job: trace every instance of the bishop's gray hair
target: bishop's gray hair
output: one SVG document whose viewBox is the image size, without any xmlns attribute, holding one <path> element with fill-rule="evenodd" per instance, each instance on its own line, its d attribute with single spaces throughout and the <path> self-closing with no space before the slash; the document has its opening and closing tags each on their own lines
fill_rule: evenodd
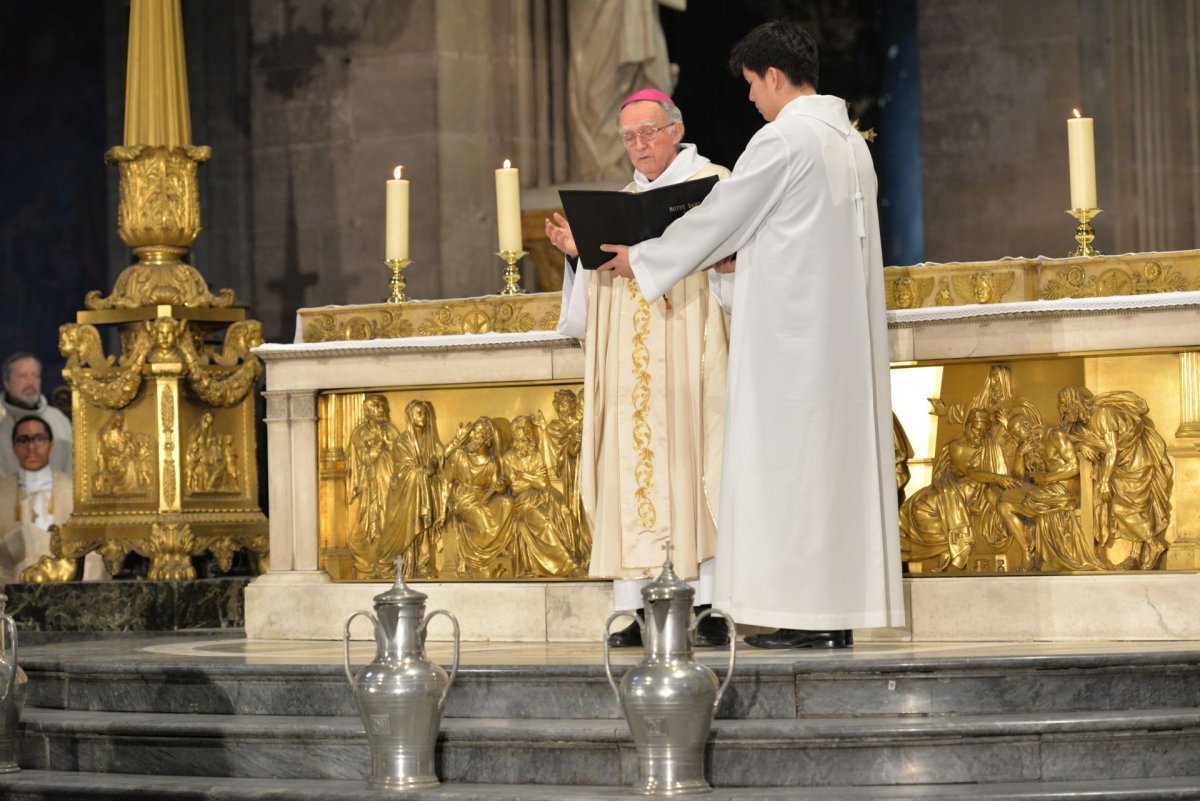
<svg viewBox="0 0 1200 801">
<path fill-rule="evenodd" d="M 683 119 L 681 111 L 676 104 L 655 100 L 634 102 L 652 102 L 662 108 L 666 116 L 668 125 L 675 124 L 683 125 Z"/>
</svg>

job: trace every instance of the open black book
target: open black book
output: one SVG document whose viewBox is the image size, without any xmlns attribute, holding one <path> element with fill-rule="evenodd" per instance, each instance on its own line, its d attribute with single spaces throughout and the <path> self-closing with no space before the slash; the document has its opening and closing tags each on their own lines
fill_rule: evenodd
<svg viewBox="0 0 1200 801">
<path fill-rule="evenodd" d="M 718 180 L 716 175 L 638 193 L 596 190 L 560 190 L 559 194 L 580 256 L 580 264 L 587 269 L 595 269 L 612 258 L 612 254 L 599 250 L 602 244 L 632 245 L 661 235 L 670 224 L 688 210 L 700 204 Z"/>
</svg>

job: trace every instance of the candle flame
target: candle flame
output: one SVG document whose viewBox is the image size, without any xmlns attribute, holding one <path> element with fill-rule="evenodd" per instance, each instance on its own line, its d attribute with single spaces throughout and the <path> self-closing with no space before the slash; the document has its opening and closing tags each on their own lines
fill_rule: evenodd
<svg viewBox="0 0 1200 801">
<path fill-rule="evenodd" d="M 394 170 L 394 177 L 396 180 L 400 180 L 402 175 L 402 165 L 397 165 Z"/>
<path fill-rule="evenodd" d="M 1075 118 L 1081 118 L 1081 112 L 1077 109 L 1073 109 L 1073 111 Z"/>
<path fill-rule="evenodd" d="M 503 168 L 508 170 L 511 166 L 510 160 L 509 159 L 505 159 L 503 163 Z"/>
</svg>

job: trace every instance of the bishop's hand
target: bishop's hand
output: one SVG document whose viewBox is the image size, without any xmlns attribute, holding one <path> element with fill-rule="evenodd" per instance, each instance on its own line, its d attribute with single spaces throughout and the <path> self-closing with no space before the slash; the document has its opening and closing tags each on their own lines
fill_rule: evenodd
<svg viewBox="0 0 1200 801">
<path fill-rule="evenodd" d="M 629 247 L 624 245 L 601 244 L 600 249 L 605 252 L 614 254 L 613 258 L 598 267 L 598 272 L 611 271 L 617 276 L 633 279 L 634 275 L 628 257 Z"/>
<path fill-rule="evenodd" d="M 546 235 L 554 246 L 566 255 L 573 258 L 577 258 L 579 253 L 568 222 L 560 213 L 555 212 L 551 218 L 547 218 L 545 222 Z"/>
</svg>

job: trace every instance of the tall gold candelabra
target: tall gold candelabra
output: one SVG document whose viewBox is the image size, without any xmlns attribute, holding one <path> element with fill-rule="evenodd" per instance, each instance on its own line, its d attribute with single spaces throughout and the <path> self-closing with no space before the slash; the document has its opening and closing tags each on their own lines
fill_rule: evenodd
<svg viewBox="0 0 1200 801">
<path fill-rule="evenodd" d="M 1095 232 L 1091 224 L 1091 220 L 1103 211 L 1094 207 L 1085 209 L 1071 209 L 1066 212 L 1074 217 L 1078 222 L 1075 233 L 1075 238 L 1078 244 L 1074 250 L 1068 253 L 1068 257 L 1089 256 L 1100 255 L 1099 251 L 1092 246 L 1095 236 Z"/>
</svg>

